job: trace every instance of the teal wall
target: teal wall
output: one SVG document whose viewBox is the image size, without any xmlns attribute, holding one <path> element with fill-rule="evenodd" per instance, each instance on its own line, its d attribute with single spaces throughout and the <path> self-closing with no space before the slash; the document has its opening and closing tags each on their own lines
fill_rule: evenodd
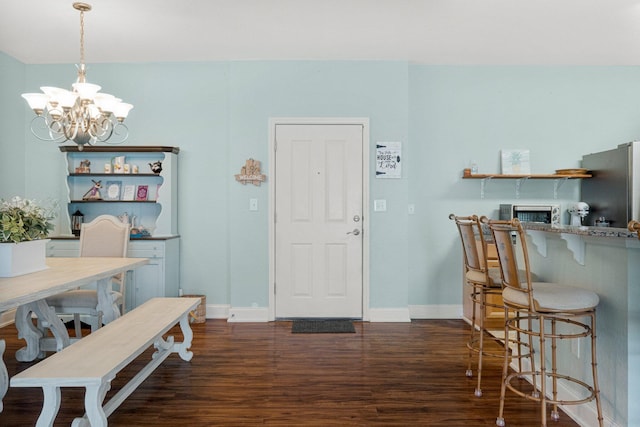
<svg viewBox="0 0 640 427">
<path fill-rule="evenodd" d="M 579 167 L 582 154 L 612 147 L 640 136 L 640 69 L 636 67 L 452 66 L 419 65 L 400 61 L 245 61 L 235 62 L 124 64 L 96 64 L 89 67 L 87 80 L 101 84 L 104 92 L 113 93 L 136 105 L 127 121 L 131 132 L 128 145 L 173 145 L 181 147 L 179 159 L 179 228 L 181 236 L 181 285 L 185 292 L 206 292 L 208 304 L 228 304 L 234 307 L 268 306 L 268 187 L 242 186 L 232 178 L 249 157 L 262 161 L 264 171 L 269 177 L 268 150 L 268 121 L 270 117 L 366 117 L 370 118 L 371 168 L 370 200 L 387 199 L 387 213 L 368 211 L 371 228 L 371 308 L 405 308 L 409 305 L 426 306 L 461 304 L 461 253 L 455 229 L 446 216 L 452 212 L 496 215 L 498 203 L 516 201 L 513 181 L 489 182 L 484 199 L 480 199 L 480 181 L 460 179 L 462 169 L 476 159 L 482 172 L 498 172 L 500 148 L 530 148 L 533 173 L 550 173 L 558 168 Z M 74 65 L 23 65 L 0 52 L 0 126 L 6 130 L 0 136 L 2 163 L 11 169 L 0 169 L 0 195 L 23 193 L 30 197 L 56 196 L 65 200 L 64 161 L 56 145 L 39 142 L 25 131 L 31 116 L 19 94 L 45 84 L 68 87 L 76 77 Z M 375 141 L 401 141 L 403 145 L 403 177 L 399 180 L 376 180 L 373 160 Z M 522 186 L 520 202 L 553 202 L 553 182 L 532 180 Z M 579 198 L 579 181 L 567 181 L 559 189 L 557 202 L 564 205 Z M 248 212 L 248 198 L 259 199 L 259 212 Z M 407 204 L 415 204 L 416 214 L 408 215 Z"/>
<path fill-rule="evenodd" d="M 579 180 L 568 181 L 560 186 L 557 200 L 553 200 L 553 181 L 529 181 L 522 184 L 520 199 L 516 198 L 514 182 L 505 180 L 488 182 L 484 199 L 480 198 L 480 181 L 460 179 L 462 169 L 477 161 L 480 173 L 498 173 L 500 169 L 500 149 L 530 148 L 532 173 L 553 173 L 555 169 L 579 167 L 583 154 L 604 150 L 640 138 L 640 67 L 555 67 L 533 66 L 431 66 L 409 65 L 409 163 L 409 203 L 416 204 L 416 215 L 409 217 L 409 299 L 411 304 L 451 304 L 460 302 L 461 250 L 452 222 L 447 219 L 449 213 L 464 214 L 474 213 L 496 216 L 499 203 L 559 202 L 565 211 L 564 224 L 569 222 L 566 212 L 570 202 L 579 199 Z"/>
<path fill-rule="evenodd" d="M 23 123 L 25 115 L 24 108 L 16 108 L 16 99 L 22 99 L 19 94 L 24 93 L 25 65 L 0 51 L 0 123 L 2 131 L 0 133 L 0 199 L 7 199 L 17 195 L 22 195 L 26 192 L 24 187 L 25 153 L 24 146 L 25 130 Z"/>
</svg>

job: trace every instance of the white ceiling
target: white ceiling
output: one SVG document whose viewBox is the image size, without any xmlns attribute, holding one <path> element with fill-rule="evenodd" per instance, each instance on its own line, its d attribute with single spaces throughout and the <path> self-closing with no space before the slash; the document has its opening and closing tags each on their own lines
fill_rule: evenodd
<svg viewBox="0 0 640 427">
<path fill-rule="evenodd" d="M 567 65 L 640 65 L 640 0 L 86 0 L 94 9 L 85 15 L 86 63 L 235 60 L 406 60 L 429 64 L 534 64 Z M 79 14 L 71 5 L 74 0 L 0 0 L 0 50 L 25 63 L 79 63 Z"/>
</svg>

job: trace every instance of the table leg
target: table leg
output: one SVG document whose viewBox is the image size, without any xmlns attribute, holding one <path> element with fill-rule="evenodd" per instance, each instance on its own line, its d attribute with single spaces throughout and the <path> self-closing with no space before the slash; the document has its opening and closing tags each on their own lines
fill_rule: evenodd
<svg viewBox="0 0 640 427">
<path fill-rule="evenodd" d="M 2 339 L 0 339 L 0 413 L 3 409 L 3 405 L 2 401 L 7 392 L 8 388 L 9 379 L 8 378 L 8 372 L 5 364 L 3 358 L 4 351 L 6 347 L 6 342 Z"/>
<path fill-rule="evenodd" d="M 111 278 L 97 280 L 97 289 L 98 303 L 97 310 L 103 312 L 103 323 L 107 324 L 120 317 L 120 312 L 111 292 Z"/>
<path fill-rule="evenodd" d="M 42 299 L 34 302 L 19 306 L 16 312 L 15 323 L 18 330 L 18 337 L 24 339 L 27 345 L 16 352 L 16 360 L 23 362 L 29 362 L 44 356 L 41 352 L 40 341 L 43 337 L 43 332 L 35 327 L 31 318 L 31 313 L 35 313 L 42 322 L 47 324 L 54 336 L 56 341 L 56 351 L 59 351 L 70 344 L 69 336 L 66 327 L 51 308 L 47 305 L 46 300 Z"/>
</svg>

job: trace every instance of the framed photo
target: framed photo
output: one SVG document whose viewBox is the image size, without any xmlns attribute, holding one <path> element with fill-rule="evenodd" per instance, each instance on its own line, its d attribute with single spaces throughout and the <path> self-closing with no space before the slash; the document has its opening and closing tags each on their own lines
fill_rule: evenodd
<svg viewBox="0 0 640 427">
<path fill-rule="evenodd" d="M 135 185 L 125 185 L 123 190 L 122 199 L 123 200 L 127 201 L 131 201 L 135 200 Z"/>
<path fill-rule="evenodd" d="M 502 174 L 526 175 L 531 173 L 530 160 L 530 154 L 529 150 L 523 149 L 514 149 L 504 150 L 501 150 L 501 156 Z"/>
<path fill-rule="evenodd" d="M 136 200 L 139 201 L 146 201 L 148 198 L 148 185 L 138 185 L 136 195 Z"/>
<path fill-rule="evenodd" d="M 105 186 L 106 192 L 105 196 L 105 200 L 120 200 L 121 191 L 122 187 L 122 181 L 107 181 Z"/>
</svg>

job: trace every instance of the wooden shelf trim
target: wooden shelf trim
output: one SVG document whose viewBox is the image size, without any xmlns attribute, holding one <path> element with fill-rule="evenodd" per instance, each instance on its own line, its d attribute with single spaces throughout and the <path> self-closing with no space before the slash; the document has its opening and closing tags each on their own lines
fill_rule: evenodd
<svg viewBox="0 0 640 427">
<path fill-rule="evenodd" d="M 61 152 L 88 152 L 94 153 L 105 152 L 116 152 L 129 153 L 133 152 L 138 153 L 168 152 L 178 154 L 180 149 L 179 147 L 161 146 L 89 146 L 85 146 L 82 151 L 80 151 L 78 146 L 74 144 L 73 146 L 69 145 L 58 146 Z"/>
<path fill-rule="evenodd" d="M 131 173 L 127 174 L 121 173 L 96 173 L 91 172 L 87 173 L 69 173 L 68 176 L 73 177 L 132 177 L 160 177 L 160 174 L 148 173 Z"/>
<path fill-rule="evenodd" d="M 528 174 L 524 175 L 506 174 L 472 174 L 474 175 L 464 176 L 461 178 L 466 179 L 573 179 L 590 178 L 593 176 L 590 174 Z"/>
</svg>

